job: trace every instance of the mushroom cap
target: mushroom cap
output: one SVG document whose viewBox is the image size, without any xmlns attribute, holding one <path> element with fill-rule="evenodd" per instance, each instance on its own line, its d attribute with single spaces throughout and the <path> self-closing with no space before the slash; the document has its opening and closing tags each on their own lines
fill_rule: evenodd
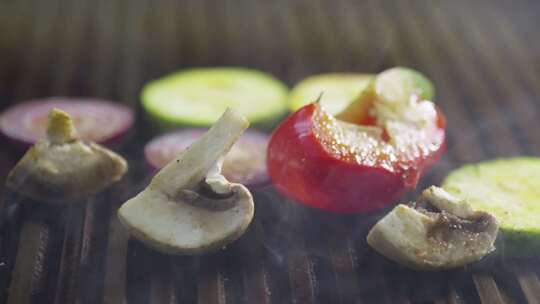
<svg viewBox="0 0 540 304">
<path fill-rule="evenodd" d="M 122 205 L 118 211 L 119 219 L 133 236 L 149 246 L 161 252 L 173 254 L 197 254 L 219 249 L 240 237 L 246 230 L 253 217 L 254 211 L 253 199 L 248 189 L 240 184 L 229 183 L 220 173 L 222 159 L 249 124 L 243 116 L 232 110 L 227 110 L 217 122 L 202 136 L 156 174 L 147 188 L 142 192 Z"/>
<path fill-rule="evenodd" d="M 172 254 L 197 254 L 217 250 L 239 238 L 245 231 L 253 218 L 254 206 L 251 194 L 242 184 L 231 184 L 232 188 L 238 193 L 238 199 L 234 205 L 224 210 L 218 210 L 197 206 L 181 200 L 176 200 L 162 192 L 145 190 L 135 197 L 125 203 L 118 211 L 119 219 L 135 237 L 151 247 L 161 252 Z"/>
<path fill-rule="evenodd" d="M 479 211 L 473 211 L 468 203 L 458 200 L 440 188 L 432 187 L 423 192 L 418 202 L 411 205 L 398 205 L 372 228 L 367 237 L 368 244 L 384 256 L 410 268 L 418 270 L 433 270 L 453 268 L 465 265 L 478 260 L 495 250 L 494 244 L 498 230 L 498 225 L 495 217 L 485 212 Z"/>
<path fill-rule="evenodd" d="M 54 108 L 50 113 L 47 137 L 39 141 L 29 149 L 8 175 L 6 186 L 12 190 L 37 201 L 58 204 L 74 201 L 96 193 L 112 183 L 117 181 L 127 172 L 127 163 L 121 156 L 97 144 L 84 142 L 76 139 L 76 133 L 69 115 Z"/>
</svg>

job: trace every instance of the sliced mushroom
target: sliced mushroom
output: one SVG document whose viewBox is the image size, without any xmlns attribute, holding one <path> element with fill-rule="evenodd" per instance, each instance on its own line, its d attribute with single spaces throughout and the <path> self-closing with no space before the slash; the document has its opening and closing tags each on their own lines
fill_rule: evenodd
<svg viewBox="0 0 540 304">
<path fill-rule="evenodd" d="M 411 268 L 419 270 L 432 270 L 452 268 L 462 266 L 480 259 L 494 250 L 494 244 L 498 231 L 497 219 L 488 213 L 480 211 L 473 211 L 469 204 L 454 197 L 440 188 L 433 186 L 424 191 L 416 202 L 406 205 L 401 204 L 397 206 L 371 229 L 367 237 L 368 244 L 377 251 L 388 258 Z"/>
<path fill-rule="evenodd" d="M 112 183 L 118 181 L 127 171 L 126 161 L 119 155 L 97 144 L 84 142 L 78 139 L 72 120 L 68 114 L 58 109 L 53 109 L 49 114 L 49 118 L 46 137 L 31 147 L 11 171 L 5 185 L 12 190 L 37 201 L 56 204 L 63 204 L 75 201 L 96 193 Z"/>
<path fill-rule="evenodd" d="M 220 174 L 222 159 L 249 124 L 245 118 L 229 108 L 207 133 L 185 150 L 174 160 L 159 171 L 145 190 L 122 205 L 118 212 L 119 218 L 133 236 L 158 251 L 174 254 L 196 254 L 219 249 L 240 237 L 246 230 L 253 217 L 254 211 L 253 199 L 247 188 L 240 184 L 230 183 Z"/>
</svg>

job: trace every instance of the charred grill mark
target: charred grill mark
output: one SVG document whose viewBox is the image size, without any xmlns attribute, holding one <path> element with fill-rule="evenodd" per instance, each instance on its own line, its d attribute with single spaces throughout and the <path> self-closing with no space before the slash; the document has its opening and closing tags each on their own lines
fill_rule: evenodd
<svg viewBox="0 0 540 304">
<path fill-rule="evenodd" d="M 197 303 L 198 297 L 199 280 L 196 279 L 200 270 L 199 267 L 200 261 L 199 257 L 181 256 L 183 257 L 174 257 L 171 262 L 172 282 L 174 290 L 174 296 L 177 300 L 177 303 L 193 304 Z"/>
<path fill-rule="evenodd" d="M 150 278 L 148 274 L 152 272 L 151 269 L 152 265 L 148 262 L 151 255 L 148 248 L 136 240 L 131 239 L 128 243 L 126 269 L 126 296 L 125 294 L 126 303 L 132 304 L 145 304 L 149 302 L 150 296 Z"/>
<path fill-rule="evenodd" d="M 55 303 L 72 303 L 77 299 L 79 292 L 80 259 L 84 219 L 84 208 L 79 206 L 68 208 L 66 215 L 66 224 L 65 228 L 59 267 L 58 278 L 56 285 Z"/>
<path fill-rule="evenodd" d="M 113 198 L 109 192 L 98 196 L 85 206 L 84 222 L 82 238 L 80 265 L 81 270 L 79 278 L 80 286 L 84 286 L 78 290 L 80 290 L 79 298 L 81 303 L 100 303 L 103 299 L 106 267 L 107 245 L 109 238 L 108 234 L 112 207 L 108 204 L 108 200 Z"/>
<path fill-rule="evenodd" d="M 114 212 L 118 206 L 116 205 L 110 209 L 112 214 L 109 223 L 109 227 L 107 231 L 108 235 L 108 239 L 106 245 L 105 272 L 103 286 L 104 284 L 104 291 L 103 304 L 126 303 L 127 283 L 127 278 L 128 248 L 128 242 L 129 238 L 128 233 L 120 223 Z"/>
</svg>

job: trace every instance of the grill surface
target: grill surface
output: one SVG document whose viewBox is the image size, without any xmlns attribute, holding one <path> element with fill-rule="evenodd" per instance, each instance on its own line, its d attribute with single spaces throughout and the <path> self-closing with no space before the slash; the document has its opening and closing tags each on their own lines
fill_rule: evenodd
<svg viewBox="0 0 540 304">
<path fill-rule="evenodd" d="M 95 96 L 119 100 L 139 109 L 137 98 L 141 83 L 177 69 L 190 66 L 241 65 L 269 71 L 291 84 L 311 73 L 338 71 L 376 72 L 399 64 L 421 70 L 436 82 L 438 102 L 448 117 L 448 153 L 422 181 L 420 187 L 439 183 L 449 170 L 464 163 L 497 157 L 520 155 L 540 155 L 540 56 L 540 41 L 536 32 L 540 11 L 539 1 L 365 1 L 343 0 L 254 1 L 82 0 L 1 0 L 0 5 L 0 99 L 2 108 L 23 99 L 56 95 Z M 122 151 L 130 159 L 131 171 L 126 179 L 103 194 L 68 208 L 48 208 L 23 201 L 2 189 L 0 248 L 0 303 L 18 304 L 31 303 L 336 303 L 540 303 L 540 259 L 514 260 L 493 257 L 464 269 L 432 273 L 419 273 L 404 269 L 376 255 L 365 244 L 366 232 L 378 216 L 334 216 L 303 208 L 281 198 L 270 186 L 256 191 L 256 217 L 246 236 L 222 252 L 198 257 L 176 257 L 161 255 L 130 239 L 116 219 L 115 211 L 119 204 L 140 190 L 147 179 L 142 163 L 142 146 L 149 135 L 141 122 Z M 4 145 L 0 149 L 0 172 L 2 180 L 19 156 Z"/>
</svg>

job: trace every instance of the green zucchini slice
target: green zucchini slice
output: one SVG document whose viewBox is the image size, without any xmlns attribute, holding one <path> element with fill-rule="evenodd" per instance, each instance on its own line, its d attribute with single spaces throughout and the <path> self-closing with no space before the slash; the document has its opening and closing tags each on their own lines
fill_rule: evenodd
<svg viewBox="0 0 540 304">
<path fill-rule="evenodd" d="M 306 105 L 315 101 L 322 94 L 320 102 L 326 110 L 332 114 L 337 114 L 346 108 L 348 104 L 352 102 L 367 86 L 374 76 L 370 74 L 344 73 L 331 73 L 325 74 L 313 75 L 299 82 L 292 90 L 289 99 L 289 110 L 295 111 Z"/>
<path fill-rule="evenodd" d="M 196 126 L 203 127 L 212 125 L 228 107 L 234 108 L 248 118 L 252 124 L 266 124 L 270 122 L 279 120 L 287 111 L 287 104 L 288 88 L 281 82 L 270 75 L 260 71 L 244 68 L 218 67 L 216 68 L 196 68 L 183 70 L 150 82 L 144 86 L 141 97 L 143 107 L 152 120 L 158 122 L 162 125 L 175 127 L 184 126 Z"/>
</svg>

